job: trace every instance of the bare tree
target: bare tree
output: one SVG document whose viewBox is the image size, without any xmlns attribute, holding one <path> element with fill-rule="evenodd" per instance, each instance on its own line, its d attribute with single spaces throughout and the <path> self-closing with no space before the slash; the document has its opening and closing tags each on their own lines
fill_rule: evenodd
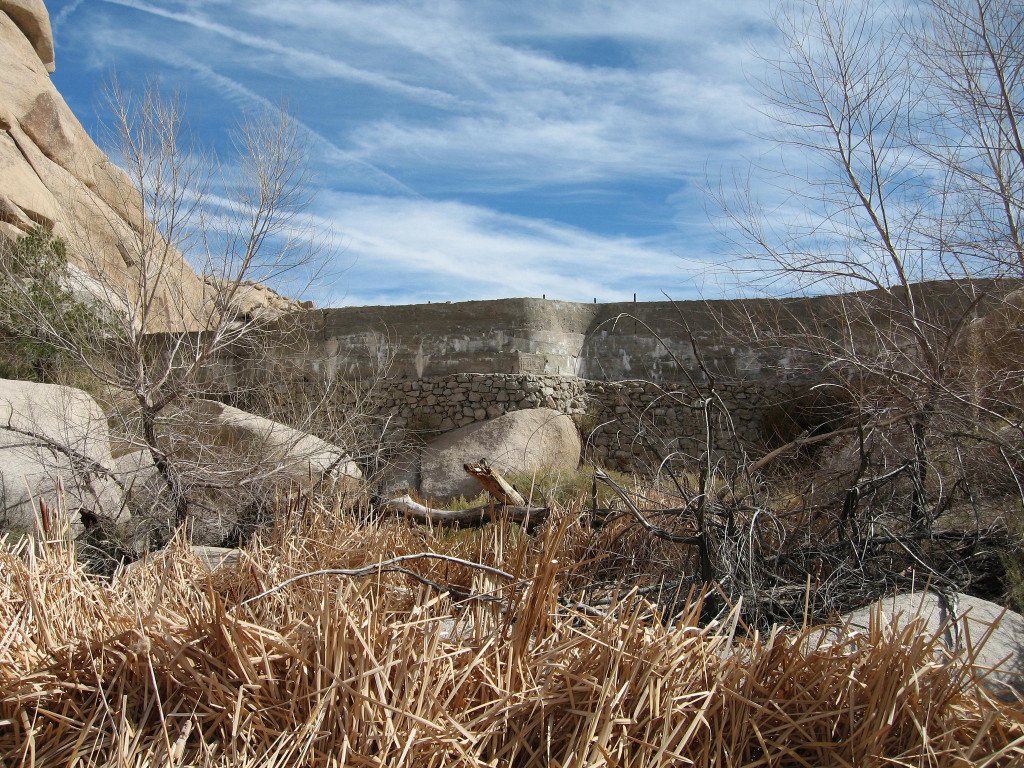
<svg viewBox="0 0 1024 768">
<path fill-rule="evenodd" d="M 1011 0 L 937 0 L 918 6 L 884 0 L 794 0 L 779 5 L 775 16 L 781 42 L 778 54 L 765 57 L 765 74 L 756 81 L 779 155 L 757 165 L 739 188 L 717 196 L 732 236 L 745 255 L 744 269 L 756 285 L 773 293 L 833 293 L 830 310 L 812 317 L 749 318 L 761 338 L 792 351 L 818 385 L 838 392 L 848 412 L 805 496 L 819 530 L 829 530 L 850 553 L 887 537 L 906 549 L 913 568 L 936 562 L 923 554 L 920 543 L 934 540 L 936 522 L 959 502 L 977 505 L 981 490 L 978 457 L 992 451 L 1013 475 L 1015 444 L 1005 429 L 1021 429 L 1020 403 L 995 397 L 994 380 L 1021 377 L 1020 355 L 1004 355 L 990 371 L 977 367 L 986 315 L 1008 321 L 1006 297 L 1021 276 L 1022 159 L 1020 137 L 1024 6 Z M 826 444 L 826 439 L 806 433 L 796 437 L 789 449 Z M 753 465 L 765 469 L 784 449 Z M 766 190 L 775 198 L 766 203 L 757 196 Z"/>
<path fill-rule="evenodd" d="M 102 332 L 69 322 L 35 304 L 22 302 L 17 308 L 61 354 L 88 373 L 112 414 L 113 437 L 121 452 L 143 448 L 170 494 L 177 523 L 187 520 L 191 506 L 203 502 L 193 472 L 203 460 L 200 450 L 182 451 L 191 427 L 182 425 L 196 414 L 195 400 L 240 382 L 224 380 L 232 371 L 224 362 L 228 352 L 255 355 L 276 316 L 246 309 L 243 295 L 255 283 L 288 284 L 301 290 L 317 277 L 325 262 L 327 246 L 303 215 L 311 190 L 305 142 L 294 121 L 284 112 L 263 111 L 245 116 L 233 134 L 230 157 L 201 152 L 185 128 L 180 99 L 165 97 L 153 82 L 136 94 L 114 84 L 108 93 L 111 123 L 108 141 L 131 183 L 117 186 L 122 218 L 93 212 L 93 220 L 101 218 L 96 230 L 72 233 L 70 245 L 88 267 L 88 286 L 103 314 Z M 274 328 L 274 344 L 289 343 L 285 328 Z"/>
<path fill-rule="evenodd" d="M 969 271 L 1024 276 L 1024 208 L 1024 22 L 1024 4 L 1007 0 L 931 0 L 928 14 L 907 32 L 917 75 L 913 83 L 921 98 L 922 109 L 914 131 L 908 135 L 908 141 L 927 158 L 935 173 L 942 214 L 928 222 L 931 248 L 956 264 L 967 263 Z"/>
</svg>

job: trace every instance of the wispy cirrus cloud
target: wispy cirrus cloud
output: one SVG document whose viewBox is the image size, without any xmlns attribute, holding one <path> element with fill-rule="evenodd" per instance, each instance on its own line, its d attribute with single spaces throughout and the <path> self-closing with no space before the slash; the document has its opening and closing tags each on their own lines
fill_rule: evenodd
<svg viewBox="0 0 1024 768">
<path fill-rule="evenodd" d="M 61 29 L 68 18 L 72 14 L 86 1 L 84 0 L 72 0 L 57 13 L 51 17 L 51 30 L 54 35 L 58 35 Z"/>
<path fill-rule="evenodd" d="M 288 101 L 310 136 L 323 189 L 316 208 L 347 247 L 341 261 L 355 263 L 343 276 L 350 300 L 472 297 L 535 293 L 574 299 L 631 297 L 633 293 L 692 292 L 691 277 L 713 268 L 721 250 L 702 215 L 697 188 L 708 170 L 763 151 L 755 138 L 758 116 L 743 76 L 750 43 L 769 35 L 761 0 L 739 0 L 726 10 L 687 0 L 579 0 L 567 3 L 448 0 L 434 3 L 333 0 L 98 0 L 50 0 L 59 25 L 57 78 L 61 78 L 61 57 L 78 57 L 77 82 L 96 82 L 104 66 L 127 70 L 153 68 L 185 90 L 202 129 L 217 144 L 233 109 Z M 484 266 L 468 278 L 460 270 L 474 257 Z"/>
<path fill-rule="evenodd" d="M 458 203 L 328 193 L 320 198 L 317 214 L 322 223 L 331 222 L 339 231 L 340 258 L 348 270 L 338 285 L 328 289 L 325 298 L 330 303 L 359 304 L 392 303 L 396 294 L 415 302 L 496 298 L 504 296 L 539 296 L 570 301 L 607 301 L 630 300 L 635 292 L 644 300 L 659 300 L 664 287 L 675 287 L 674 297 L 696 298 L 708 276 L 705 262 L 681 257 L 667 242 L 654 238 L 606 237 L 560 223 L 500 213 L 482 207 Z"/>
<path fill-rule="evenodd" d="M 273 54 L 278 61 L 289 69 L 304 76 L 347 80 L 394 92 L 402 97 L 437 105 L 450 105 L 456 102 L 450 94 L 434 89 L 409 85 L 391 77 L 372 71 L 353 66 L 327 55 L 308 49 L 284 45 L 265 35 L 250 34 L 224 24 L 218 23 L 201 14 L 190 12 L 177 12 L 136 0 L 101 0 L 104 2 L 129 8 L 193 27 L 225 38 L 244 47 Z"/>
</svg>

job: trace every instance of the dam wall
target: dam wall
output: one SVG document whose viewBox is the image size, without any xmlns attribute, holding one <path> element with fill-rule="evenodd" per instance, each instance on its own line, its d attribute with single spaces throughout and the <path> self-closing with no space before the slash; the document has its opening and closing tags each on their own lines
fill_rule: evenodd
<svg viewBox="0 0 1024 768">
<path fill-rule="evenodd" d="M 753 342 L 746 332 L 747 318 L 771 314 L 796 331 L 811 318 L 823 313 L 831 302 L 829 298 L 782 301 L 659 302 L 588 304 L 526 298 L 436 304 L 322 309 L 305 314 L 307 346 L 288 360 L 289 351 L 282 350 L 277 360 L 313 373 L 350 379 L 381 375 L 396 379 L 413 379 L 464 373 L 517 374 L 572 376 L 601 381 L 642 379 L 661 383 L 705 378 L 695 352 L 695 344 L 709 372 L 727 379 L 744 380 L 797 379 L 810 374 L 811 361 L 794 357 L 793 350 Z"/>
<path fill-rule="evenodd" d="M 339 408 L 359 408 L 377 418 L 382 429 L 402 439 L 422 440 L 520 408 L 551 407 L 575 418 L 592 458 L 621 469 L 649 468 L 667 457 L 692 460 L 708 449 L 727 457 L 748 450 L 758 452 L 835 416 L 830 405 L 821 414 L 814 385 L 849 375 L 830 362 L 842 358 L 844 349 L 871 354 L 873 345 L 912 345 L 914 340 L 900 337 L 899 307 L 886 292 L 770 300 L 585 304 L 528 298 L 453 303 L 323 309 L 298 314 L 291 321 L 301 326 L 302 344 L 267 344 L 257 362 L 243 353 L 223 361 L 227 380 L 251 382 L 253 376 L 282 391 L 315 382 L 344 381 Z M 958 284 L 950 281 L 915 287 L 919 315 L 935 319 L 927 325 L 942 328 L 945 317 L 975 306 Z M 721 408 L 705 409 L 712 388 Z"/>
</svg>

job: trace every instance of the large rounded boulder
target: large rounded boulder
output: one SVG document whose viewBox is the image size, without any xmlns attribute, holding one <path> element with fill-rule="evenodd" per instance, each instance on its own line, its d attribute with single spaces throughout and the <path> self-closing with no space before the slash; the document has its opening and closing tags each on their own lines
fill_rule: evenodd
<svg viewBox="0 0 1024 768">
<path fill-rule="evenodd" d="M 218 543 L 240 526 L 253 526 L 255 510 L 272 508 L 276 499 L 295 488 L 328 492 L 356 489 L 362 482 L 361 471 L 345 450 L 310 434 L 275 421 L 212 400 L 201 399 L 188 401 L 174 413 L 159 435 L 159 448 L 169 457 L 175 479 L 188 502 L 193 543 Z M 175 519 L 177 502 L 147 447 L 122 454 L 116 461 L 118 476 L 139 522 L 147 517 L 159 524 Z"/>
<path fill-rule="evenodd" d="M 240 468 L 248 465 L 258 468 L 268 479 L 276 483 L 291 483 L 306 488 L 326 482 L 350 486 L 362 480 L 361 470 L 343 449 L 308 433 L 216 401 L 203 399 L 194 402 L 194 408 L 186 412 L 183 422 L 186 444 L 178 445 L 173 453 L 191 451 L 188 441 L 194 438 L 202 456 L 219 449 L 230 453 L 233 465 Z"/>
<path fill-rule="evenodd" d="M 123 515 L 120 490 L 113 479 L 114 469 L 106 420 L 103 411 L 93 398 L 84 391 L 69 387 L 23 381 L 0 379 L 0 526 L 27 531 L 34 529 L 38 502 L 43 502 L 52 510 L 62 502 L 71 514 L 73 531 L 81 531 L 82 522 L 117 519 Z"/>
<path fill-rule="evenodd" d="M 501 472 L 523 474 L 557 471 L 573 472 L 578 468 L 582 451 L 582 443 L 575 423 L 566 415 L 551 409 L 540 408 L 513 411 L 493 419 L 472 424 L 445 434 L 423 448 L 420 464 L 420 492 L 426 497 L 438 500 L 447 500 L 461 496 L 473 497 L 482 490 L 477 482 L 465 473 L 463 464 L 483 459 Z"/>
</svg>

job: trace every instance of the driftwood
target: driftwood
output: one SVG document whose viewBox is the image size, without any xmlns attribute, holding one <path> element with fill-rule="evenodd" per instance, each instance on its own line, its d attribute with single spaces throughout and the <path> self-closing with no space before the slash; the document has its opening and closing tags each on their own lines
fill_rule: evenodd
<svg viewBox="0 0 1024 768">
<path fill-rule="evenodd" d="M 467 463 L 463 465 L 466 472 L 475 479 L 502 504 L 522 507 L 527 506 L 526 499 L 495 470 L 483 458 L 478 464 Z"/>
<path fill-rule="evenodd" d="M 497 499 L 498 504 L 491 502 L 467 509 L 450 511 L 437 509 L 420 504 L 407 495 L 391 499 L 384 505 L 384 509 L 426 523 L 455 524 L 466 527 L 480 526 L 500 518 L 523 524 L 529 529 L 544 522 L 550 514 L 550 507 L 528 506 L 522 496 L 496 471 L 482 459 L 478 464 L 464 464 L 464 469 Z M 597 523 L 606 523 L 609 515 L 622 514 L 630 515 L 655 536 L 675 543 L 692 544 L 701 542 L 700 536 L 674 534 L 653 524 L 633 503 L 626 493 L 604 472 L 597 470 L 595 474 L 596 478 L 610 485 L 628 506 L 628 511 L 595 508 L 591 510 Z M 650 515 L 674 514 L 688 510 L 684 509 L 653 510 Z"/>
<path fill-rule="evenodd" d="M 550 512 L 548 507 L 534 507 L 527 505 L 525 499 L 496 471 L 484 459 L 475 464 L 464 463 L 464 470 L 480 483 L 482 487 L 498 500 L 497 505 L 492 502 L 468 509 L 451 511 L 436 509 L 417 503 L 408 494 L 386 502 L 385 509 L 402 514 L 422 522 L 456 524 L 463 526 L 480 526 L 500 517 L 532 527 L 544 521 Z"/>
<path fill-rule="evenodd" d="M 504 505 L 489 503 L 468 509 L 451 511 L 435 509 L 415 502 L 410 496 L 406 495 L 386 502 L 385 509 L 405 515 L 421 522 L 455 524 L 462 526 L 479 526 L 497 519 L 503 518 L 530 526 L 543 522 L 550 513 L 550 508 L 513 505 Z"/>
</svg>

